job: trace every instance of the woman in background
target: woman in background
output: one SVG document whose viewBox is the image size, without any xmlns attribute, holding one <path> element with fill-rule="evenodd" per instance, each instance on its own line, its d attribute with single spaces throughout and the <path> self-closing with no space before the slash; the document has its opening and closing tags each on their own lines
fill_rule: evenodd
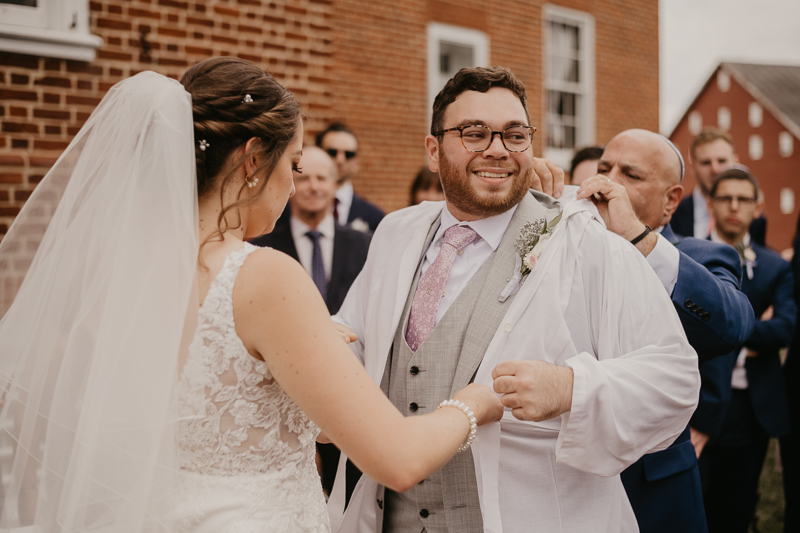
<svg viewBox="0 0 800 533">
<path fill-rule="evenodd" d="M 442 186 L 438 174 L 429 170 L 427 166 L 421 168 L 411 186 L 410 197 L 411 205 L 417 205 L 423 201 L 442 201 L 445 199 Z"/>
</svg>

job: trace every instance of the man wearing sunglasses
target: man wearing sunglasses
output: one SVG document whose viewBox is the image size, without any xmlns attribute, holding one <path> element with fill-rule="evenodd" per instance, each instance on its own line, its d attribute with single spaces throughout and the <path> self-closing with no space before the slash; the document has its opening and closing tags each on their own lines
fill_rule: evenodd
<svg viewBox="0 0 800 533">
<path fill-rule="evenodd" d="M 592 532 L 635 531 L 636 521 L 618 474 L 645 452 L 666 448 L 687 425 L 700 389 L 696 354 L 690 347 L 666 292 L 642 255 L 627 240 L 606 231 L 593 204 L 560 198 L 564 172 L 533 156 L 533 133 L 524 85 L 505 67 L 460 69 L 434 100 L 430 134 L 424 139 L 431 171 L 439 172 L 446 199 L 439 203 L 426 202 L 389 214 L 374 235 L 365 267 L 351 288 L 335 320 L 353 330 L 359 338 L 350 346 L 401 413 L 412 416 L 434 411 L 457 390 L 471 381 L 493 385 L 507 408 L 502 421 L 478 432 L 474 444 L 408 492 L 392 492 L 362 476 L 342 517 L 345 495 L 338 475 L 329 503 L 334 531 L 437 532 L 464 533 L 542 531 Z"/>
<path fill-rule="evenodd" d="M 336 163 L 338 171 L 339 180 L 334 202 L 334 217 L 337 223 L 361 231 L 374 232 L 385 214 L 381 209 L 356 194 L 352 183 L 359 171 L 359 159 L 358 155 L 359 145 L 356 135 L 344 124 L 336 121 L 316 136 L 315 142 L 317 146 L 325 150 Z"/>
</svg>

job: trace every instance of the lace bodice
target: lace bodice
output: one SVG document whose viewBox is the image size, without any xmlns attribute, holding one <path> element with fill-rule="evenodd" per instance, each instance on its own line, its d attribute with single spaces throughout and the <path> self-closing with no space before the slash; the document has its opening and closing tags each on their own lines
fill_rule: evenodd
<svg viewBox="0 0 800 533">
<path fill-rule="evenodd" d="M 232 302 L 233 287 L 238 273 L 246 258 L 259 247 L 246 243 L 243 248 L 230 254 L 210 288 L 198 315 L 198 325 L 178 387 L 178 395 L 181 418 L 178 445 L 179 464 L 182 469 L 203 474 L 231 475 L 279 472 L 289 477 L 316 474 L 314 443 L 319 430 L 290 398 L 273 378 L 266 363 L 250 356 L 235 329 Z"/>
</svg>

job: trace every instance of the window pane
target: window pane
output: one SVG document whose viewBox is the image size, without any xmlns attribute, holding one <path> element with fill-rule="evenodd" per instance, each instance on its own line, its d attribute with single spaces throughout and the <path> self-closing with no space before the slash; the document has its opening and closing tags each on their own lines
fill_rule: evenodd
<svg viewBox="0 0 800 533">
<path fill-rule="evenodd" d="M 567 74 L 567 81 L 578 82 L 580 81 L 579 76 L 579 62 L 576 58 L 568 61 L 569 67 Z"/>
<path fill-rule="evenodd" d="M 564 147 L 571 148 L 575 148 L 576 144 L 576 128 L 573 126 L 568 126 L 564 125 Z"/>
<path fill-rule="evenodd" d="M 449 79 L 462 68 L 474 66 L 474 47 L 441 41 L 440 44 L 440 72 L 445 79 L 445 81 Z"/>
<path fill-rule="evenodd" d="M 560 105 L 559 114 L 566 116 L 573 117 L 576 115 L 576 110 L 575 101 L 576 95 L 571 93 L 566 93 L 562 92 L 560 95 Z"/>
<path fill-rule="evenodd" d="M 6 4 L 23 6 L 32 7 L 37 7 L 37 0 L 0 0 L 0 4 Z"/>
</svg>

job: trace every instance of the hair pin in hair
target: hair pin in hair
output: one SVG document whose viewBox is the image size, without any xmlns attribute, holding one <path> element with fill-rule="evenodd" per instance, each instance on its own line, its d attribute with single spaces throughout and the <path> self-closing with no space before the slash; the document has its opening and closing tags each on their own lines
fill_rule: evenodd
<svg viewBox="0 0 800 533">
<path fill-rule="evenodd" d="M 199 141 L 199 148 L 201 151 L 205 151 L 208 146 L 209 148 L 210 144 L 204 139 L 203 139 Z"/>
<path fill-rule="evenodd" d="M 253 101 L 253 100 L 250 94 L 246 94 L 243 100 L 243 103 L 252 103 Z"/>
</svg>

